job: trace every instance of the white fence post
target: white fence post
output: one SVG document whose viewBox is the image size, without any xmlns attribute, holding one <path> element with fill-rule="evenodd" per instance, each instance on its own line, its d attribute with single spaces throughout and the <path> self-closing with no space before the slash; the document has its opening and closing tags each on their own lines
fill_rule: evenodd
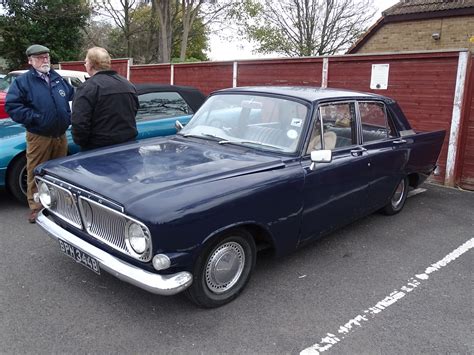
<svg viewBox="0 0 474 355">
<path fill-rule="evenodd" d="M 174 85 L 174 64 L 171 64 L 170 67 L 170 85 Z"/>
<path fill-rule="evenodd" d="M 323 61 L 322 73 L 321 86 L 323 88 L 327 88 L 328 84 L 328 76 L 329 58 L 324 56 Z"/>
<path fill-rule="evenodd" d="M 233 64 L 233 75 L 232 84 L 234 88 L 237 87 L 237 81 L 238 69 L 238 65 L 237 61 L 234 61 Z"/>
<path fill-rule="evenodd" d="M 447 156 L 445 177 L 444 184 L 447 186 L 454 186 L 455 173 L 458 145 L 460 136 L 459 135 L 461 127 L 461 114 L 462 102 L 464 94 L 467 72 L 467 65 L 469 57 L 469 52 L 465 51 L 459 53 L 458 65 L 457 72 L 455 90 L 451 123 L 448 145 L 448 152 Z"/>
</svg>

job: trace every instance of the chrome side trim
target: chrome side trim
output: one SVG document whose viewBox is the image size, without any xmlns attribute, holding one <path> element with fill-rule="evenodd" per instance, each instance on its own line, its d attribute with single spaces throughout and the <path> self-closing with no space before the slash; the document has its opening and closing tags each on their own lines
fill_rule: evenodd
<svg viewBox="0 0 474 355">
<path fill-rule="evenodd" d="M 38 214 L 36 222 L 52 239 L 56 240 L 61 239 L 93 257 L 99 262 L 101 269 L 126 282 L 141 288 L 152 293 L 162 295 L 173 295 L 182 291 L 191 285 L 193 278 L 191 273 L 184 271 L 169 275 L 162 275 L 149 272 L 121 260 L 96 247 L 77 237 L 56 224 L 44 215 L 42 211 Z"/>
</svg>

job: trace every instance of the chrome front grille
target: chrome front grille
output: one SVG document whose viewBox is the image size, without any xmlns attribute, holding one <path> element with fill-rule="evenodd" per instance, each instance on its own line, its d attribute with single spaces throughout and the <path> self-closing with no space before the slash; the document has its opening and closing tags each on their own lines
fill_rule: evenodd
<svg viewBox="0 0 474 355">
<path fill-rule="evenodd" d="M 73 186 L 70 186 L 62 182 L 54 181 L 36 176 L 36 181 L 46 183 L 51 192 L 54 194 L 54 203 L 48 208 L 53 214 L 77 228 L 83 230 L 93 237 L 115 249 L 125 254 L 142 261 L 147 262 L 151 259 L 152 245 L 149 230 L 144 224 L 112 208 L 106 206 L 88 197 L 82 196 L 86 192 Z M 146 250 L 143 254 L 137 254 L 131 250 L 125 235 L 127 224 L 133 222 L 139 224 L 144 232 L 148 237 L 149 244 Z M 110 205 L 114 206 L 115 204 L 111 202 Z"/>
<path fill-rule="evenodd" d="M 127 220 L 126 218 L 115 211 L 84 197 L 79 197 L 79 204 L 83 219 L 86 231 L 92 236 L 124 252 L 129 253 L 126 246 L 124 233 Z"/>
<path fill-rule="evenodd" d="M 56 203 L 51 206 L 50 210 L 56 214 L 57 216 L 76 227 L 82 229 L 82 225 L 80 215 L 76 204 L 76 200 L 74 195 L 68 190 L 64 188 L 57 185 L 48 184 L 49 187 L 53 194 L 55 194 L 56 200 L 55 198 Z"/>
</svg>

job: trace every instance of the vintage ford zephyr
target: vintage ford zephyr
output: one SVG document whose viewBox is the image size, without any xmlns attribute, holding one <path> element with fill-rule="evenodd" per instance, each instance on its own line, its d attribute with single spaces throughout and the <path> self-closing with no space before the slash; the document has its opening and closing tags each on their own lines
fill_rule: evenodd
<svg viewBox="0 0 474 355">
<path fill-rule="evenodd" d="M 258 249 L 271 248 L 279 257 L 333 230 L 378 210 L 392 216 L 403 208 L 409 187 L 416 187 L 433 172 L 446 132 L 414 132 L 397 103 L 391 99 L 373 94 L 307 87 L 254 87 L 221 90 L 212 94 L 183 130 L 174 136 L 148 139 L 75 155 L 48 162 L 35 169 L 39 191 L 38 196 L 44 208 L 36 223 L 58 242 L 60 250 L 98 274 L 103 270 L 125 281 L 157 294 L 170 295 L 184 291 L 193 302 L 204 307 L 218 307 L 236 298 L 248 282 L 254 267 Z"/>
</svg>

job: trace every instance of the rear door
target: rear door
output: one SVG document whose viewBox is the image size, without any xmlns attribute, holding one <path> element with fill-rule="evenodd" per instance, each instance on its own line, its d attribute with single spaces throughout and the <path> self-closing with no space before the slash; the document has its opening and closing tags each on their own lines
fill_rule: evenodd
<svg viewBox="0 0 474 355">
<path fill-rule="evenodd" d="M 385 205 L 389 200 L 403 176 L 404 176 L 405 166 L 408 160 L 409 153 L 406 140 L 399 137 L 391 118 L 387 113 L 386 105 L 382 102 L 374 101 L 359 101 L 357 106 L 360 120 L 360 129 L 359 133 L 363 149 L 368 152 L 370 168 L 370 181 L 368 193 L 368 199 L 371 209 L 376 209 Z"/>
</svg>

